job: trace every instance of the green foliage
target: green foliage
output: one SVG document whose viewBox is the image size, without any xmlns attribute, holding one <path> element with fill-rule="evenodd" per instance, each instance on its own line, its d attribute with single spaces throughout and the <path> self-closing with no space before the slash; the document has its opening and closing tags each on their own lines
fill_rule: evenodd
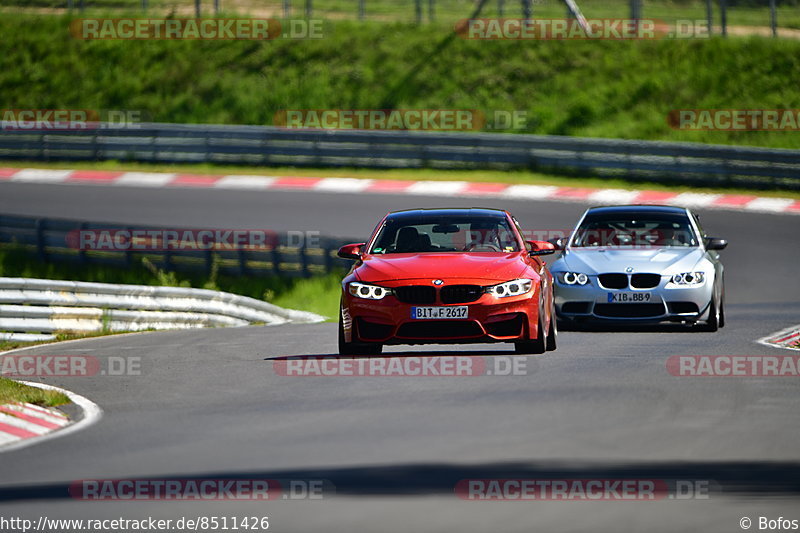
<svg viewBox="0 0 800 533">
<path fill-rule="evenodd" d="M 271 124 L 277 111 L 287 109 L 451 108 L 481 110 L 490 117 L 497 110 L 528 112 L 527 133 L 670 140 L 798 148 L 800 136 L 790 132 L 693 132 L 671 129 L 665 117 L 673 109 L 800 108 L 800 40 L 753 37 L 642 41 L 489 41 L 453 39 L 436 54 L 428 56 L 452 30 L 452 25 L 415 25 L 396 22 L 378 23 L 326 22 L 324 39 L 256 41 L 83 41 L 72 38 L 68 31 L 69 17 L 7 14 L 0 20 L 0 90 L 7 108 L 68 109 L 131 109 L 144 111 L 155 122 Z"/>
<path fill-rule="evenodd" d="M 101 329 L 101 333 L 104 335 L 110 334 L 112 332 L 111 323 L 112 319 L 110 310 L 104 308 L 101 320 L 102 324 Z"/>
<path fill-rule="evenodd" d="M 162 286 L 177 287 L 190 287 L 190 283 L 186 280 L 180 280 L 178 277 L 176 272 L 172 271 L 166 271 L 153 264 L 147 257 L 142 257 L 141 262 L 153 275 L 157 281 L 157 284 Z"/>
<path fill-rule="evenodd" d="M 71 403 L 68 397 L 61 392 L 31 387 L 10 379 L 0 377 L 0 405 L 14 402 L 30 403 L 42 406 L 51 407 Z"/>
<path fill-rule="evenodd" d="M 221 262 L 219 255 L 215 254 L 212 257 L 211 271 L 208 278 L 202 286 L 203 289 L 214 290 L 220 290 L 218 283 L 219 275 L 219 270 Z"/>
</svg>

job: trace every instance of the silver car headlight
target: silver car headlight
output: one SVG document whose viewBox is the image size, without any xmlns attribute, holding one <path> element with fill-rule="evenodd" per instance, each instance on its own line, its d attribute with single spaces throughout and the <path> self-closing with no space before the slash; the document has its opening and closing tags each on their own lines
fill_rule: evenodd
<svg viewBox="0 0 800 533">
<path fill-rule="evenodd" d="M 585 273 L 569 272 L 563 272 L 559 274 L 559 279 L 563 284 L 568 285 L 585 285 L 589 282 L 589 278 Z"/>
<path fill-rule="evenodd" d="M 380 300 L 393 293 L 392 289 L 387 288 L 375 285 L 366 284 L 358 282 L 351 282 L 348 286 L 348 291 L 351 295 L 359 298 L 376 300 Z"/>
<path fill-rule="evenodd" d="M 705 280 L 705 276 L 703 272 L 696 271 L 694 272 L 688 272 L 673 274 L 668 285 L 679 286 L 683 287 L 688 286 L 696 286 L 702 284 Z"/>
<path fill-rule="evenodd" d="M 528 279 L 518 279 L 498 284 L 487 288 L 486 292 L 494 295 L 500 298 L 522 295 L 530 291 L 532 287 L 532 280 Z"/>
</svg>

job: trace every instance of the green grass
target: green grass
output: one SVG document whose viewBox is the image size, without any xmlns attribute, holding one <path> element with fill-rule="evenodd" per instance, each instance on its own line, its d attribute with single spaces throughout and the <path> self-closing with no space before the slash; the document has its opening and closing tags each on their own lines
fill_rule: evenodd
<svg viewBox="0 0 800 533">
<path fill-rule="evenodd" d="M 800 108 L 800 39 L 745 38 L 644 41 L 479 41 L 454 38 L 436 48 L 453 29 L 449 24 L 432 24 L 328 22 L 325 39 L 255 41 L 80 41 L 70 37 L 66 16 L 36 16 L 5 13 L 0 20 L 0 91 L 3 109 L 140 109 L 154 121 L 198 123 L 271 124 L 276 112 L 283 109 L 371 109 L 376 108 L 477 109 L 491 117 L 495 110 L 527 112 L 527 124 L 518 132 L 546 134 L 683 141 L 799 148 L 800 136 L 797 132 L 697 132 L 673 130 L 665 120 L 670 109 L 727 108 Z"/>
<path fill-rule="evenodd" d="M 132 333 L 128 331 L 118 331 L 102 330 L 94 332 L 55 332 L 55 339 L 40 341 L 20 341 L 0 340 L 0 352 L 8 351 L 19 348 L 52 343 L 57 342 L 112 335 Z"/>
<path fill-rule="evenodd" d="M 222 275 L 208 276 L 202 273 L 197 274 L 154 271 L 137 258 L 131 268 L 119 268 L 114 266 L 97 264 L 77 265 L 61 263 L 43 263 L 23 247 L 3 244 L 0 248 L 0 277 L 25 277 L 49 279 L 126 284 L 178 286 L 213 289 L 228 292 L 271 302 L 279 306 L 318 313 L 330 319 L 336 317 L 340 291 L 339 284 L 345 273 L 337 272 L 307 279 L 276 277 L 254 277 Z M 11 348 L 0 344 L 0 348 Z"/>
<path fill-rule="evenodd" d="M 286 290 L 274 296 L 271 302 L 282 307 L 306 310 L 325 316 L 328 321 L 334 321 L 338 318 L 339 300 L 341 293 L 341 282 L 343 274 L 316 276 L 311 278 L 299 280 Z"/>
<path fill-rule="evenodd" d="M 10 379 L 0 377 L 0 405 L 17 402 L 25 402 L 47 407 L 53 407 L 70 403 L 69 398 L 64 394 L 60 392 L 28 386 Z"/>
</svg>

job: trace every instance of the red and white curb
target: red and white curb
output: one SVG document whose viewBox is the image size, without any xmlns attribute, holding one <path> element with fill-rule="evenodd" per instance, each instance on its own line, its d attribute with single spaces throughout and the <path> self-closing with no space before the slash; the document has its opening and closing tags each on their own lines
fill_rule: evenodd
<svg viewBox="0 0 800 533">
<path fill-rule="evenodd" d="M 800 324 L 798 324 L 757 340 L 758 343 L 764 345 L 773 347 L 800 351 Z"/>
<path fill-rule="evenodd" d="M 21 403 L 0 405 L 0 453 L 18 449 L 59 437 L 78 431 L 98 421 L 102 415 L 100 407 L 84 397 L 70 391 L 42 383 L 28 382 L 22 382 L 23 384 L 44 389 L 58 391 L 68 396 L 82 411 L 82 416 L 78 421 L 73 421 L 56 409 L 46 408 L 26 403 Z"/>
<path fill-rule="evenodd" d="M 157 188 L 176 187 L 246 190 L 275 190 L 310 191 L 349 194 L 390 194 L 447 197 L 478 197 L 517 200 L 559 201 L 597 204 L 667 204 L 689 207 L 783 214 L 800 214 L 800 200 L 790 198 L 764 197 L 753 195 L 616 189 L 608 188 L 584 188 L 481 182 L 451 181 L 420 181 L 363 179 L 340 177 L 308 177 L 241 175 L 207 175 L 147 172 L 121 172 L 98 170 L 73 170 L 0 168 L 0 181 L 48 184 L 82 184 Z"/>
<path fill-rule="evenodd" d="M 27 403 L 15 403 L 11 404 L 0 405 L 0 446 L 7 444 L 41 436 L 68 425 L 69 421 L 66 415 L 55 409 L 46 408 Z"/>
</svg>

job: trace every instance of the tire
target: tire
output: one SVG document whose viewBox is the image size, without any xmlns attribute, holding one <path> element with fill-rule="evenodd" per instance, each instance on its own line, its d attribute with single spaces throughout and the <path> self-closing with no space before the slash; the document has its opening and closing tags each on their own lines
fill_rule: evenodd
<svg viewBox="0 0 800 533">
<path fill-rule="evenodd" d="M 720 319 L 720 314 L 719 310 L 720 308 L 712 297 L 709 307 L 709 315 L 706 323 L 701 326 L 701 331 L 708 332 L 714 332 L 718 331 L 719 327 Z"/>
<path fill-rule="evenodd" d="M 546 351 L 552 351 L 556 350 L 557 346 L 558 324 L 555 313 L 554 304 L 551 308 L 551 313 L 549 323 L 549 327 L 548 334 L 546 340 Z"/>
<path fill-rule="evenodd" d="M 345 341 L 342 317 L 340 312 L 338 331 L 338 347 L 339 355 L 345 356 L 350 355 L 380 355 L 382 352 L 383 345 L 378 343 L 369 343 L 347 342 Z"/>
<path fill-rule="evenodd" d="M 724 291 L 723 293 L 720 302 L 719 317 L 718 324 L 719 328 L 721 328 L 725 326 L 725 322 L 724 301 Z"/>
<path fill-rule="evenodd" d="M 546 342 L 544 334 L 543 336 L 544 329 L 542 325 L 542 313 L 539 313 L 537 328 L 537 339 L 530 341 L 515 342 L 515 353 L 520 354 L 543 354 L 546 350 Z"/>
</svg>

